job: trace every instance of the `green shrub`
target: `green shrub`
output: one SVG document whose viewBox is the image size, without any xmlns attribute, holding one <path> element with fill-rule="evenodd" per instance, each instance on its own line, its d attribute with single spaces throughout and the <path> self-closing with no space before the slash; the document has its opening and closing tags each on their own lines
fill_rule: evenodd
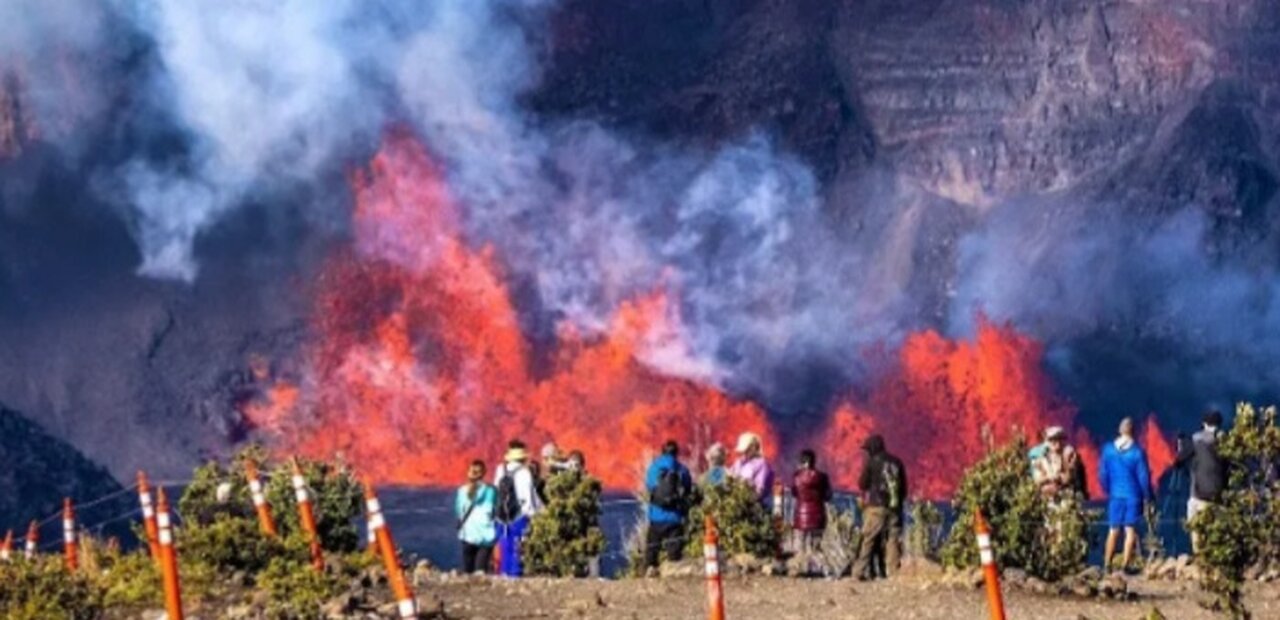
<svg viewBox="0 0 1280 620">
<path fill-rule="evenodd" d="M 262 533 L 256 520 L 219 514 L 212 522 L 180 528 L 177 533 L 177 547 L 180 559 L 185 562 L 206 564 L 218 572 L 227 574 L 237 571 L 255 573 L 265 568 L 272 559 L 285 553 L 285 544 L 281 539 L 268 537 Z"/>
<path fill-rule="evenodd" d="M 602 487 L 598 479 L 576 472 L 563 472 L 550 477 L 545 488 L 547 499 L 546 508 L 532 519 L 529 533 L 522 546 L 526 568 L 532 574 L 560 576 L 587 576 L 592 564 L 604 550 L 605 538 L 599 524 Z"/>
<path fill-rule="evenodd" d="M 179 509 L 187 527 L 208 525 L 220 519 L 230 518 L 258 523 L 244 469 L 245 459 L 252 459 L 257 463 L 263 480 L 266 497 L 279 533 L 286 538 L 301 532 L 300 520 L 292 478 L 292 468 L 289 463 L 271 463 L 260 447 L 250 446 L 238 452 L 229 468 L 212 461 L 197 468 L 179 503 Z M 328 553 L 344 553 L 357 550 L 360 543 L 356 520 L 363 516 L 363 491 L 353 472 L 342 461 L 330 462 L 296 459 L 309 488 L 321 546 Z M 230 494 L 227 502 L 217 502 L 216 491 L 219 484 L 230 484 Z"/>
<path fill-rule="evenodd" d="M 1276 465 L 1280 455 L 1280 430 L 1276 426 L 1276 407 L 1269 407 L 1259 412 L 1250 404 L 1242 403 L 1237 406 L 1236 416 L 1232 427 L 1219 442 L 1219 453 L 1230 467 L 1228 486 L 1219 502 L 1209 507 L 1187 526 L 1199 540 L 1198 563 L 1201 567 L 1201 587 L 1215 597 L 1214 606 L 1234 618 L 1248 618 L 1250 613 L 1243 603 L 1242 592 L 1245 572 L 1252 566 L 1259 565 L 1263 567 L 1280 565 L 1280 490 L 1267 477 L 1268 468 Z"/>
<path fill-rule="evenodd" d="M 827 527 L 823 533 L 820 551 L 827 574 L 834 577 L 843 576 L 849 572 L 860 550 L 861 542 L 861 530 L 857 522 L 855 511 L 851 508 L 840 508 L 836 505 L 830 503 L 827 507 Z"/>
<path fill-rule="evenodd" d="M 720 552 L 726 557 L 741 554 L 748 554 L 761 558 L 771 558 L 776 554 L 779 541 L 779 533 L 774 525 L 772 517 L 759 500 L 754 489 L 747 483 L 729 476 L 720 486 L 700 486 L 702 501 L 690 511 L 687 532 L 686 555 L 697 557 L 702 554 L 705 515 L 713 515 L 718 528 Z"/>
<path fill-rule="evenodd" d="M 332 575 L 314 570 L 308 562 L 284 557 L 276 557 L 259 576 L 258 586 L 270 596 L 266 611 L 268 617 L 277 619 L 320 618 L 320 607 L 339 593 L 339 581 Z"/>
<path fill-rule="evenodd" d="M 146 608 L 158 606 L 163 603 L 161 576 L 155 561 L 151 558 L 147 550 L 142 550 L 123 554 L 117 550 L 104 551 L 100 557 L 101 569 L 96 579 L 104 594 L 104 602 L 107 608 Z"/>
<path fill-rule="evenodd" d="M 906 553 L 912 556 L 935 561 L 939 559 L 939 553 L 945 533 L 943 515 L 937 506 L 931 502 L 918 500 L 911 503 L 909 511 L 909 522 L 906 527 L 905 538 Z"/>
<path fill-rule="evenodd" d="M 98 618 L 104 611 L 103 589 L 91 579 L 82 573 L 71 574 L 67 571 L 60 556 L 52 555 L 42 555 L 31 561 L 22 559 L 0 564 L 0 616 L 8 620 L 43 620 L 54 618 L 73 620 L 90 620 Z"/>
<path fill-rule="evenodd" d="M 975 513 L 979 508 L 990 524 L 996 561 L 1001 568 L 1019 568 L 1041 579 L 1054 580 L 1079 571 L 1082 567 L 1087 553 L 1087 528 L 1089 517 L 1078 498 L 1065 497 L 1052 508 L 1032 479 L 1025 440 L 1019 438 L 991 452 L 965 472 L 953 501 L 957 519 L 943 547 L 941 557 L 945 566 L 968 569 L 979 564 L 974 532 Z"/>
</svg>

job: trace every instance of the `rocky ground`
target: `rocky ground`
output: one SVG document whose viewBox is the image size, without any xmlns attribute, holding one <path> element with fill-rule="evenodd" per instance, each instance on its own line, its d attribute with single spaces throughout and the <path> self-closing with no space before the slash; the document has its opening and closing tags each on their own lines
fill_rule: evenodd
<svg viewBox="0 0 1280 620">
<path fill-rule="evenodd" d="M 607 581 L 530 579 L 517 582 L 442 577 L 429 583 L 428 589 L 443 600 L 449 618 L 699 618 L 705 614 L 705 590 L 701 578 Z M 917 577 L 861 584 L 852 580 L 792 579 L 760 576 L 728 579 L 725 583 L 727 616 L 736 619 L 778 620 L 820 618 L 966 619 L 988 617 L 984 591 L 950 586 Z M 1206 619 L 1219 617 L 1198 605 L 1201 596 L 1194 583 L 1132 579 L 1129 584 L 1136 597 L 1129 600 L 1043 595 L 1012 589 L 1006 595 L 1009 618 L 1066 619 L 1138 619 L 1151 617 L 1153 608 L 1169 619 Z M 1257 618 L 1280 617 L 1280 587 L 1269 585 L 1251 590 L 1248 603 Z"/>
<path fill-rule="evenodd" d="M 706 612 L 706 584 L 692 563 L 663 571 L 663 577 L 640 579 L 565 579 L 531 578 L 517 580 L 472 576 L 433 570 L 424 561 L 410 572 L 422 618 L 474 619 L 559 618 L 701 618 Z M 850 579 L 805 578 L 742 572 L 731 563 L 724 581 L 727 615 L 735 620 L 780 620 L 818 618 L 868 618 L 935 619 L 988 618 L 988 608 L 980 571 L 945 572 L 933 565 L 908 565 L 902 574 L 890 580 L 860 582 Z M 1185 561 L 1171 560 L 1153 576 L 1103 577 L 1095 567 L 1055 584 L 1046 584 L 1015 570 L 1005 572 L 1003 589 L 1009 618 L 1100 620 L 1208 619 L 1221 617 L 1201 605 L 1208 598 L 1200 591 Z M 331 620 L 396 618 L 396 609 L 380 569 L 372 567 L 344 593 L 323 605 L 322 617 Z M 263 594 L 247 591 L 188 607 L 189 617 L 248 620 L 266 617 Z M 1257 618 L 1280 617 L 1280 582 L 1252 581 L 1248 587 L 1246 603 Z M 135 618 L 157 620 L 164 615 L 158 610 L 113 613 L 112 620 Z"/>
</svg>

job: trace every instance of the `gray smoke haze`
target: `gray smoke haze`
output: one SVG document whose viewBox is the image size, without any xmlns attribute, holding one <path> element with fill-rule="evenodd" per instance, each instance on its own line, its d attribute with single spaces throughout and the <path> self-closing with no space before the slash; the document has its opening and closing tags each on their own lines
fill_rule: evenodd
<svg viewBox="0 0 1280 620">
<path fill-rule="evenodd" d="M 949 321 L 953 332 L 970 333 L 975 310 L 1000 321 L 1008 320 L 1050 342 L 1067 342 L 1099 332 L 1126 330 L 1139 337 L 1180 343 L 1183 354 L 1194 361 L 1195 393 L 1225 394 L 1272 389 L 1280 379 L 1280 279 L 1273 266 L 1248 267 L 1242 257 L 1222 256 L 1210 259 L 1211 222 L 1203 210 L 1191 205 L 1161 219 L 1134 217 L 1115 207 L 1057 211 L 1051 214 L 1010 204 L 989 218 L 982 228 L 961 241 L 959 280 L 962 286 Z"/>
<path fill-rule="evenodd" d="M 976 310 L 1059 344 L 1120 325 L 1180 341 L 1235 382 L 1259 385 L 1280 379 L 1280 281 L 1273 267 L 1251 269 L 1205 253 L 1206 215 L 1192 207 L 1160 223 L 1138 219 L 1117 208 L 1029 208 L 1013 203 L 984 213 L 960 241 L 958 262 L 939 274 L 921 270 L 917 258 L 937 210 L 910 188 L 874 184 L 830 196 L 804 162 L 780 149 L 763 129 L 712 148 L 625 134 L 587 118 L 549 120 L 529 113 L 520 99 L 540 84 L 550 0 L 328 1 L 192 1 L 114 2 L 21 0 L 0 5 L 0 52 L 30 58 L 27 74 L 49 118 L 64 118 L 52 57 L 65 48 L 88 53 L 113 45 L 104 10 L 154 45 L 155 64 L 139 94 L 186 137 L 179 157 L 144 153 L 105 173 L 100 186 L 123 207 L 143 259 L 138 271 L 145 276 L 191 281 L 198 273 L 194 242 L 228 213 L 259 196 L 286 194 L 289 187 L 311 184 L 368 154 L 389 125 L 410 123 L 445 169 L 472 241 L 493 243 L 514 272 L 534 283 L 541 307 L 588 329 L 601 329 L 621 302 L 664 289 L 677 299 L 683 335 L 655 339 L 644 360 L 662 371 L 768 395 L 783 387 L 787 369 L 814 364 L 840 369 L 852 381 L 863 349 L 933 320 L 955 336 L 969 333 Z M 953 297 L 937 317 L 919 280 Z M 833 214 L 856 211 L 860 226 L 846 227 Z"/>
</svg>

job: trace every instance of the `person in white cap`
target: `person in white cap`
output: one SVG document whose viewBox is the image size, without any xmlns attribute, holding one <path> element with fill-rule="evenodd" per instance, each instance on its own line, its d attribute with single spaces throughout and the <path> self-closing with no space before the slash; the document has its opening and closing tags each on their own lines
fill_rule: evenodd
<svg viewBox="0 0 1280 620">
<path fill-rule="evenodd" d="M 1056 499 L 1064 492 L 1072 492 L 1078 490 L 1075 481 L 1080 463 L 1078 454 L 1074 448 L 1066 443 L 1066 431 L 1060 426 L 1051 426 L 1045 430 L 1045 443 L 1042 450 L 1038 450 L 1032 461 L 1032 477 L 1044 496 L 1051 500 Z"/>
<path fill-rule="evenodd" d="M 738 457 L 729 471 L 729 475 L 744 481 L 751 485 L 766 508 L 771 508 L 772 498 L 772 489 L 774 482 L 774 473 L 762 454 L 762 443 L 760 437 L 754 433 L 744 432 L 738 438 L 735 450 Z"/>
<path fill-rule="evenodd" d="M 496 468 L 495 485 L 497 492 L 495 513 L 500 561 L 499 571 L 503 576 L 516 577 L 522 575 L 522 566 L 520 556 L 520 541 L 526 533 L 531 519 L 543 506 L 537 492 L 535 476 L 528 466 L 529 455 L 524 443 L 518 440 L 511 440 L 504 456 L 504 463 Z"/>
</svg>

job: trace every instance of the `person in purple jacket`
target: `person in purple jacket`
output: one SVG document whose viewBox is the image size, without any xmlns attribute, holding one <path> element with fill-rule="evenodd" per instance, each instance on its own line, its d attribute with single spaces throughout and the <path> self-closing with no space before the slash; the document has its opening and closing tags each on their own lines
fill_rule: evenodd
<svg viewBox="0 0 1280 620">
<path fill-rule="evenodd" d="M 772 490 L 774 483 L 774 473 L 762 454 L 762 443 L 760 437 L 754 433 L 744 432 L 738 438 L 735 451 L 739 456 L 729 471 L 729 475 L 744 481 L 752 486 L 760 500 L 766 509 L 771 509 L 772 499 Z"/>
</svg>

